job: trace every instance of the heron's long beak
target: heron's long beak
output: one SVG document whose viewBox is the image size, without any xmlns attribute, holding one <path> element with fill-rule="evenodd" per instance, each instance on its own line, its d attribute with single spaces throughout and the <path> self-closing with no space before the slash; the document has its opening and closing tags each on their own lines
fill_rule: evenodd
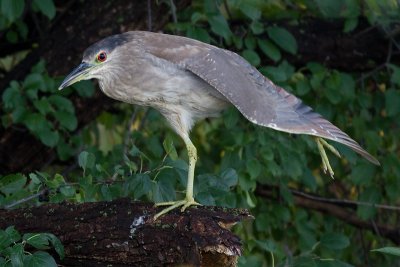
<svg viewBox="0 0 400 267">
<path fill-rule="evenodd" d="M 59 87 L 58 89 L 61 90 L 64 88 L 69 86 L 79 81 L 83 80 L 88 79 L 87 75 L 89 72 L 94 66 L 94 65 L 84 62 L 83 62 L 77 67 L 67 76 Z"/>
</svg>

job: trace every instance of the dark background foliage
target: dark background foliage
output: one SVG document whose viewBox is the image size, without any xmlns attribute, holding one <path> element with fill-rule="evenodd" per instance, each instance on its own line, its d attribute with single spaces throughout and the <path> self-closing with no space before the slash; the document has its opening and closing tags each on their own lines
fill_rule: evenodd
<svg viewBox="0 0 400 267">
<path fill-rule="evenodd" d="M 399 3 L 393 0 L 269 0 L 139 1 L 104 1 L 99 5 L 92 1 L 0 0 L 0 90 L 2 94 L 0 136 L 0 206 L 10 208 L 40 204 L 44 201 L 59 202 L 64 200 L 78 202 L 108 200 L 126 196 L 147 201 L 165 201 L 182 197 L 186 182 L 187 156 L 183 142 L 174 134 L 156 111 L 111 101 L 98 92 L 96 84 L 90 81 L 82 82 L 61 92 L 56 90 L 63 77 L 81 58 L 83 50 L 91 43 L 113 33 L 136 29 L 162 30 L 153 26 L 163 12 L 170 12 L 170 20 L 157 24 L 164 32 L 188 36 L 239 53 L 271 80 L 293 93 L 355 139 L 381 162 L 381 167 L 372 165 L 345 147 L 334 143 L 343 156 L 340 160 L 329 154 L 335 173 L 335 180 L 323 173 L 316 146 L 311 137 L 291 135 L 256 126 L 247 121 L 233 108 L 223 113 L 221 117 L 200 122 L 192 131 L 191 136 L 200 156 L 196 170 L 195 197 L 201 204 L 249 208 L 256 220 L 238 225 L 234 230 L 243 238 L 244 256 L 240 258 L 240 266 L 364 266 L 400 266 L 399 249 L 373 253 L 372 249 L 399 246 L 400 182 L 399 138 L 400 92 L 400 72 Z M 143 17 L 132 17 L 132 9 L 142 9 Z"/>
</svg>

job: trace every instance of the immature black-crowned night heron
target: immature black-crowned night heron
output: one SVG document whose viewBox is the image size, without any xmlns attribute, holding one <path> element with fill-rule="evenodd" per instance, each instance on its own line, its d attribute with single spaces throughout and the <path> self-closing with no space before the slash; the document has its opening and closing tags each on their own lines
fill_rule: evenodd
<svg viewBox="0 0 400 267">
<path fill-rule="evenodd" d="M 59 89 L 66 87 L 78 81 L 95 78 L 99 80 L 101 90 L 109 97 L 128 103 L 152 107 L 160 111 L 184 141 L 188 150 L 189 166 L 185 200 L 155 204 L 169 206 L 154 217 L 156 218 L 179 206 L 182 211 L 192 205 L 199 205 L 193 198 L 194 171 L 197 158 L 197 152 L 189 137 L 189 133 L 195 121 L 217 115 L 232 103 L 249 121 L 255 124 L 290 133 L 316 136 L 316 141 L 322 158 L 323 168 L 333 176 L 333 172 L 325 152 L 324 146 L 340 157 L 338 152 L 322 138 L 332 140 L 348 146 L 371 162 L 378 165 L 378 161 L 361 147 L 345 133 L 313 111 L 300 100 L 283 89 L 275 85 L 236 53 L 191 39 L 183 37 L 149 32 L 134 31 L 108 37 L 90 46 L 84 53 L 82 63 L 66 77 Z"/>
</svg>

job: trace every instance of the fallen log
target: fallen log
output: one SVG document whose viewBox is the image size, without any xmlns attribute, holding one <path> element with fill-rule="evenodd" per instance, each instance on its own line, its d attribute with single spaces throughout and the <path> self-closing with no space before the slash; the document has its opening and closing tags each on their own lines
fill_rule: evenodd
<svg viewBox="0 0 400 267">
<path fill-rule="evenodd" d="M 153 217 L 160 208 L 155 208 L 152 203 L 135 202 L 125 198 L 109 202 L 48 204 L 37 207 L 12 210 L 0 210 L 0 230 L 12 225 L 21 233 L 40 233 L 47 232 L 56 235 L 61 241 L 64 246 L 66 256 L 62 261 L 54 254 L 58 264 L 65 266 L 104 266 L 108 265 L 117 266 L 236 266 L 237 259 L 241 254 L 241 240 L 229 230 L 232 226 L 243 219 L 252 218 L 246 209 L 229 209 L 217 207 L 204 207 L 190 208 L 183 213 L 177 210 L 171 212 L 154 221 Z"/>
</svg>

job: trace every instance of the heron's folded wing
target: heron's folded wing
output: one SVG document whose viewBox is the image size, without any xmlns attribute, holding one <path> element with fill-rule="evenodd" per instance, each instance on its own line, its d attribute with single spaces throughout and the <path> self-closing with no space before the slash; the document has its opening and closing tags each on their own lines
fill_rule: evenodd
<svg viewBox="0 0 400 267">
<path fill-rule="evenodd" d="M 149 43 L 147 47 L 150 53 L 176 64 L 198 76 L 217 90 L 239 110 L 247 119 L 256 124 L 290 133 L 312 135 L 332 140 L 348 146 L 374 164 L 380 163 L 345 133 L 307 106 L 299 99 L 273 83 L 241 57 L 235 53 L 186 38 L 175 39 L 169 36 L 171 42 L 161 50 L 157 49 Z"/>
</svg>

